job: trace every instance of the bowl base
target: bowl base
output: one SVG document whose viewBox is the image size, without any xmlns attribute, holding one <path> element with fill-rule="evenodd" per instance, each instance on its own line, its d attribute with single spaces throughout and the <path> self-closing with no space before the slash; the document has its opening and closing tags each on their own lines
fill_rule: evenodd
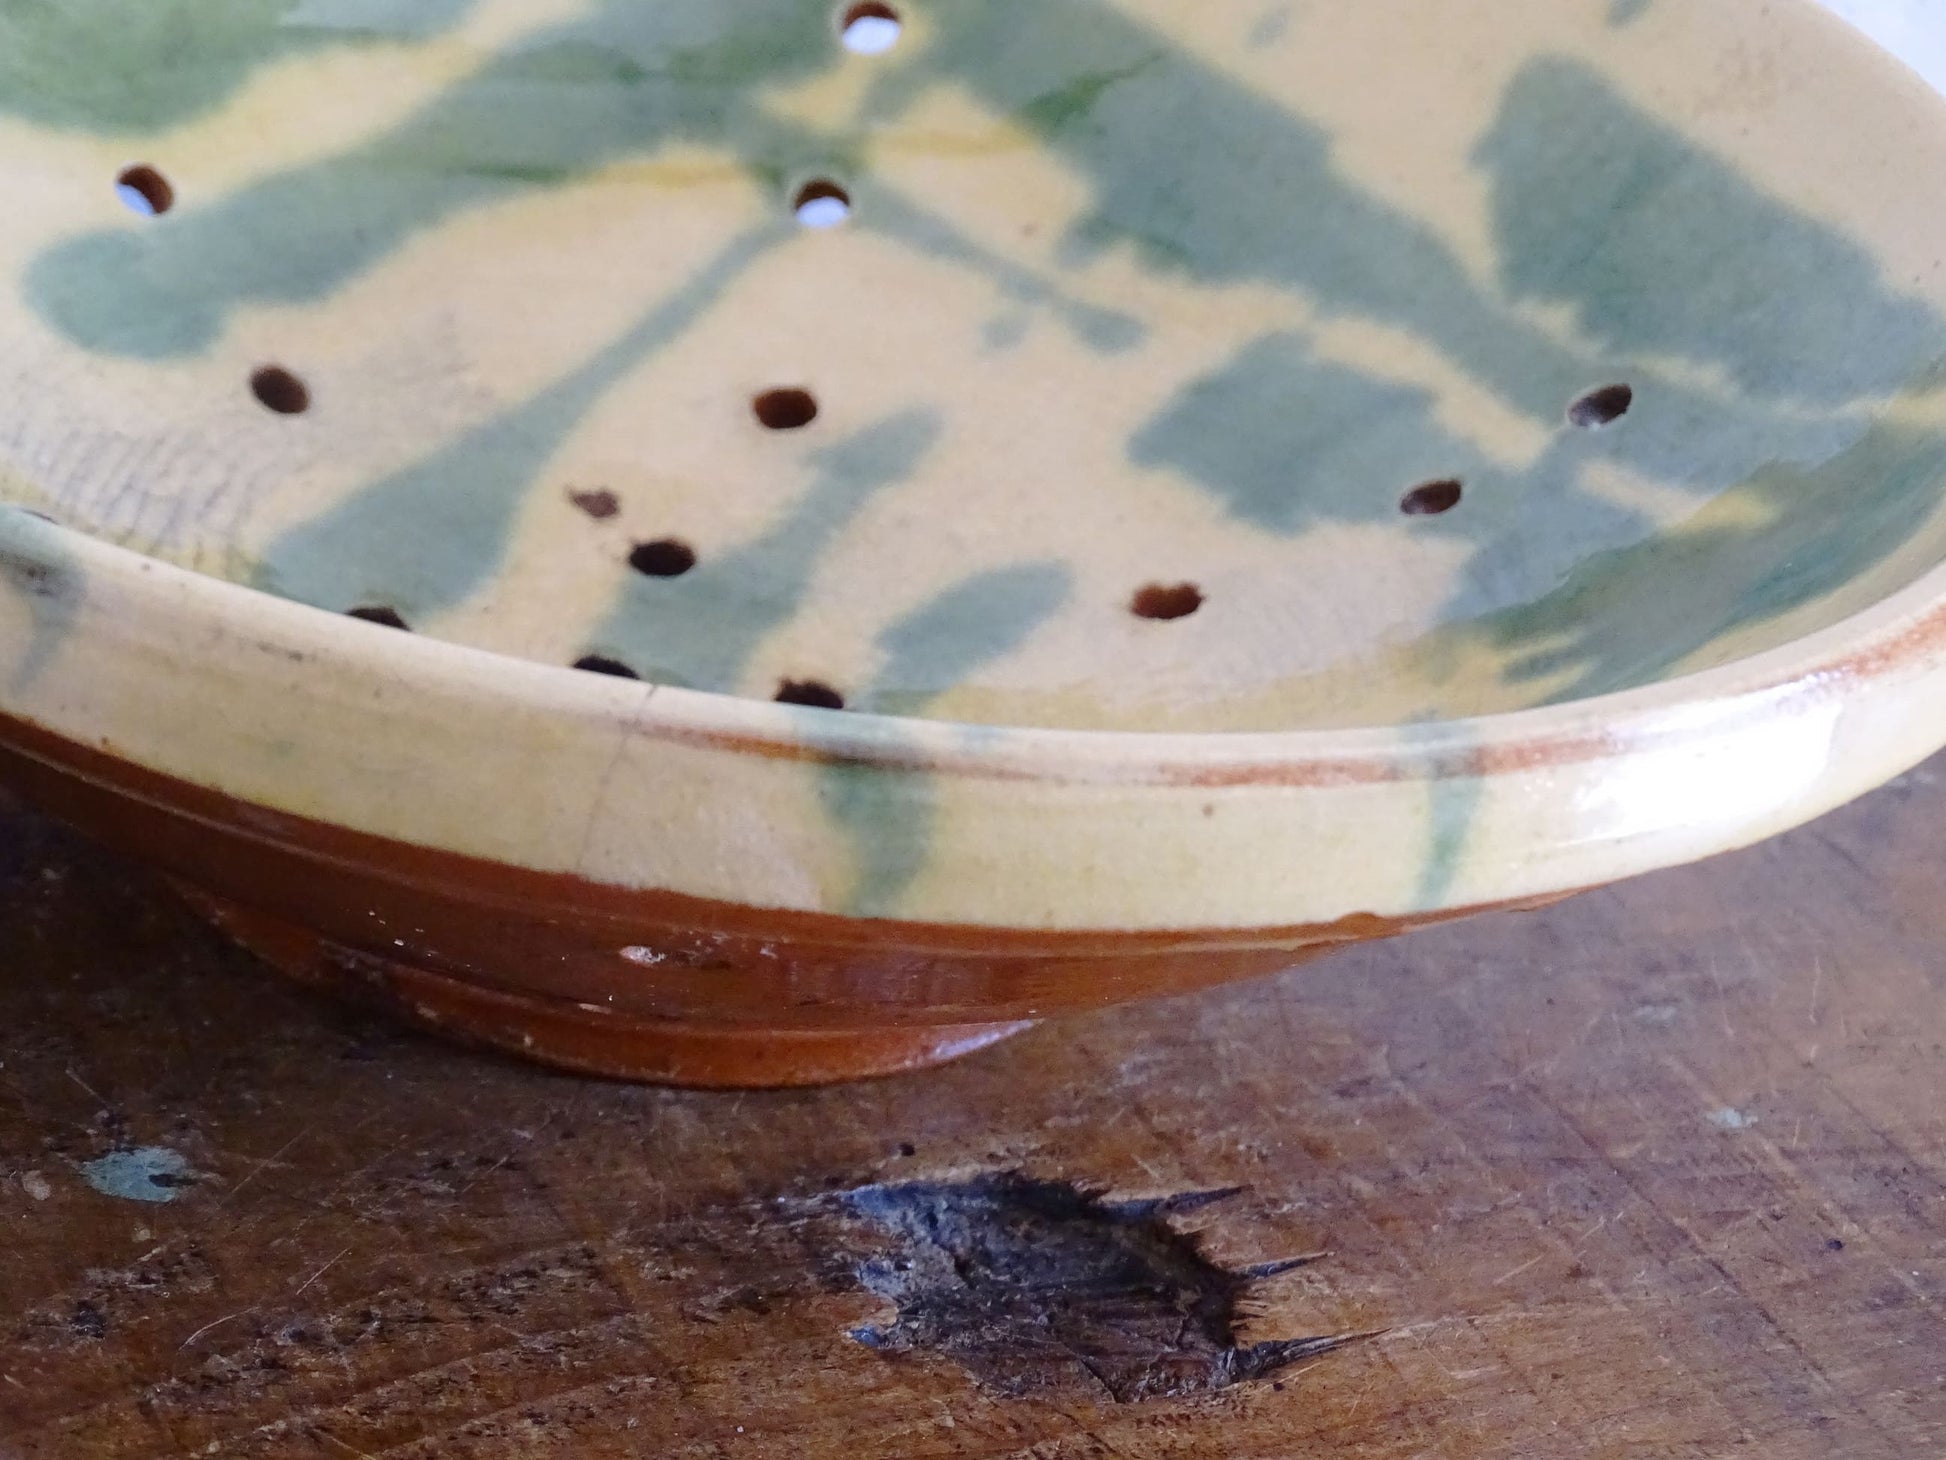
<svg viewBox="0 0 1946 1460">
<path fill-rule="evenodd" d="M 708 1025 L 611 1013 L 598 1007 L 486 987 L 443 973 L 345 948 L 288 923 L 177 882 L 186 901 L 240 945 L 295 981 L 368 1006 L 377 1005 L 407 1022 L 446 1037 L 489 1046 L 560 1069 L 630 1081 L 705 1089 L 747 1089 L 814 1086 L 922 1070 L 972 1054 L 1031 1027 L 1034 1021 L 861 1029 L 799 1029 L 743 1025 Z"/>
</svg>

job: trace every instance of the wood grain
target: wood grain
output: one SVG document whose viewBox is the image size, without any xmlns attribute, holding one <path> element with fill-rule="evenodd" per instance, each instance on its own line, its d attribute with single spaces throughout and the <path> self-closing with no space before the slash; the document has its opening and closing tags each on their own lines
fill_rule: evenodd
<svg viewBox="0 0 1946 1460">
<path fill-rule="evenodd" d="M 185 913 L 153 879 L 16 808 L 0 811 L 0 1455 L 19 1460 L 177 1456 L 346 1457 L 1240 1457 L 1922 1457 L 1946 1452 L 1946 769 L 1938 762 L 1840 815 L 1769 846 L 1529 915 L 1495 917 L 1346 953 L 1269 983 L 1054 1025 L 948 1070 L 832 1091 L 716 1096 L 586 1083 L 404 1034 L 280 984 Z M 1089 1233 L 971 1246 L 877 1219 L 861 1190 L 989 1191 L 1008 1172 L 1106 1206 L 1237 1187 L 1225 1200 L 1157 1207 L 1140 1251 L 1172 1254 L 1166 1283 L 1100 1257 Z M 1123 1403 L 1074 1353 L 1107 1340 L 1147 1363 L 1159 1304 L 1198 1302 L 1200 1264 L 1236 1279 L 1235 1344 L 1374 1333 L 1278 1370 Z M 899 1261 L 939 1272 L 1033 1320 L 1033 1254 L 1073 1239 L 1044 1296 L 1100 1279 L 1080 1329 L 1057 1326 L 1034 1384 L 978 1346 L 1026 1332 L 930 1328 L 900 1310 Z M 184 1163 L 143 1201 L 112 1194 L 157 1150 Z M 1255 1280 L 1245 1270 L 1311 1254 L 1317 1259 Z"/>
</svg>

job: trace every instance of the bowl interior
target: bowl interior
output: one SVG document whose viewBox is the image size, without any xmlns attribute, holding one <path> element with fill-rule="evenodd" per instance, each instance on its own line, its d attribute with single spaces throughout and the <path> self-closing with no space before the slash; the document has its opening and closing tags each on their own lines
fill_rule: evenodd
<svg viewBox="0 0 1946 1460">
<path fill-rule="evenodd" d="M 1932 92 L 1805 0 L 1755 7 L 1596 0 L 1488 6 L 1405 0 L 1317 7 L 1252 0 L 899 0 L 496 0 L 104 0 L 0 15 L 0 265 L 11 392 L 0 448 L 0 495 L 108 540 L 341 614 L 449 639 L 563 666 L 804 704 L 1011 725 L 1222 730 L 1380 725 L 1514 709 L 1639 686 L 1777 646 L 1864 609 L 1946 559 L 1946 289 L 1932 188 L 1946 164 L 1946 112 Z"/>
</svg>

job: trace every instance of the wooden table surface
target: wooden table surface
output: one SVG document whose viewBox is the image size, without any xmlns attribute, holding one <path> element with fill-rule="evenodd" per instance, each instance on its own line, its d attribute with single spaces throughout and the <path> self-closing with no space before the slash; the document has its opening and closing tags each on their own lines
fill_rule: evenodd
<svg viewBox="0 0 1946 1460">
<path fill-rule="evenodd" d="M 285 987 L 184 913 L 151 877 L 12 807 L 0 819 L 0 1456 L 83 1457 L 1036 1457 L 1938 1457 L 1946 1448 L 1946 767 L 1943 762 L 1773 845 L 1524 916 L 1502 916 L 1353 952 L 1265 984 L 1043 1028 L 970 1062 L 918 1077 L 817 1092 L 716 1096 L 588 1083 L 430 1042 Z"/>
</svg>

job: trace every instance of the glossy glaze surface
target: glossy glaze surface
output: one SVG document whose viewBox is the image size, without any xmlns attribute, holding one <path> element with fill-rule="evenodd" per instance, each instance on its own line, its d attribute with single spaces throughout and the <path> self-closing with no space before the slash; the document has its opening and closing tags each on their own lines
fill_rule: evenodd
<svg viewBox="0 0 1946 1460">
<path fill-rule="evenodd" d="M 243 0 L 222 6 L 104 1 L 0 16 L 0 282 L 10 402 L 1 436 L 0 702 L 24 764 L 109 757 L 101 785 L 220 796 L 273 843 L 297 823 L 366 838 L 335 898 L 421 852 L 646 900 L 851 921 L 850 947 L 929 927 L 1290 947 L 1289 929 L 1383 928 L 1584 887 L 1746 843 L 1821 812 L 1918 760 L 1946 738 L 1946 277 L 1929 177 L 1946 163 L 1946 110 L 1924 83 L 1807 1 L 1577 0 L 1523 7 L 1403 0 L 1325 7 L 1246 0 L 937 0 L 852 12 L 809 0 Z M 190 836 L 166 859 L 221 897 L 274 904 L 237 863 L 214 874 Z M 544 970 L 467 964 L 450 934 L 411 960 L 533 990 Z M 600 927 L 575 930 L 606 978 L 654 983 Z M 337 946 L 393 958 L 394 930 L 354 936 L 286 910 Z M 1906 12 L 1848 7 L 1891 36 Z"/>
<path fill-rule="evenodd" d="M 938 0 L 907 6 L 888 50 L 856 54 L 826 0 L 470 0 L 156 7 L 126 0 L 12 16 L 6 114 L 14 363 L 37 381 L 7 440 L 12 496 L 102 538 L 333 611 L 388 612 L 422 632 L 565 666 L 591 657 L 656 683 L 771 698 L 785 684 L 825 686 L 852 708 L 1000 725 L 1263 731 L 1393 724 L 1522 708 L 1638 686 L 1780 644 L 1874 602 L 1941 561 L 1937 484 L 1946 469 L 1946 300 L 1925 200 L 1904 184 L 1946 159 L 1946 134 L 1923 96 L 1801 3 L 1755 18 L 1723 4 L 1589 0 L 1498 13 L 1432 0 L 1341 6 Z M 1842 106 L 1844 137 L 1811 134 Z"/>
</svg>

